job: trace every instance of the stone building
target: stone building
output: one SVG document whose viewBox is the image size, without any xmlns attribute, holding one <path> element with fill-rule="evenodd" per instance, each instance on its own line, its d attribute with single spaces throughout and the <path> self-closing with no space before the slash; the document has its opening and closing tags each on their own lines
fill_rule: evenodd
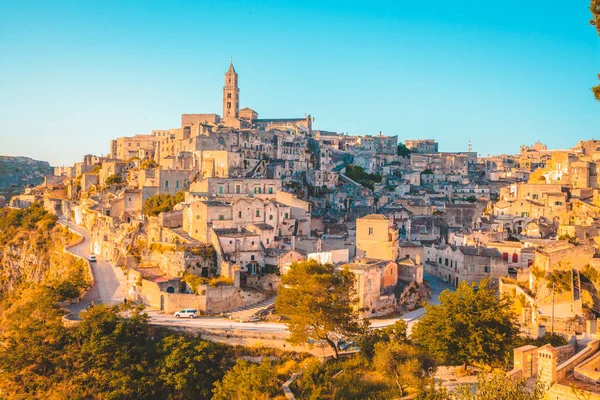
<svg viewBox="0 0 600 400">
<path fill-rule="evenodd" d="M 357 256 L 359 259 L 364 257 L 395 261 L 398 257 L 398 231 L 393 224 L 393 221 L 380 214 L 371 214 L 356 220 L 356 236 Z"/>
<path fill-rule="evenodd" d="M 396 302 L 394 291 L 398 282 L 398 267 L 396 263 L 392 261 L 369 259 L 366 258 L 357 263 L 346 264 L 336 267 L 341 270 L 348 268 L 356 277 L 355 284 L 358 300 L 357 309 L 362 309 L 364 317 L 373 317 L 386 315 L 394 311 L 394 307 Z"/>
<path fill-rule="evenodd" d="M 458 246 L 443 245 L 439 246 L 424 247 L 424 256 L 426 261 L 425 268 L 427 272 L 455 286 L 464 281 L 471 283 L 479 283 L 482 279 L 490 278 L 497 281 L 499 278 L 508 274 L 508 265 L 502 258 L 501 252 L 494 248 L 490 248 L 470 246 Z"/>
</svg>

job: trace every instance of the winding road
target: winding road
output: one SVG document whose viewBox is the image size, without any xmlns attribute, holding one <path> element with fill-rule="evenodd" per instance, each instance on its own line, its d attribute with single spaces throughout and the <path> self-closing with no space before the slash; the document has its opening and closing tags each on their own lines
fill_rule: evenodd
<svg viewBox="0 0 600 400">
<path fill-rule="evenodd" d="M 90 290 L 85 294 L 79 303 L 71 305 L 69 309 L 74 315 L 78 316 L 81 311 L 86 309 L 91 302 L 95 304 L 117 304 L 123 302 L 127 288 L 126 285 L 126 277 L 122 269 L 113 266 L 103 258 L 98 255 L 96 262 L 90 263 L 93 276 L 94 276 L 94 284 Z M 74 232 L 83 237 L 83 241 L 67 250 L 74 255 L 89 260 L 90 253 L 90 235 L 87 230 L 71 222 L 60 220 L 61 224 L 66 226 Z"/>
<path fill-rule="evenodd" d="M 78 304 L 73 304 L 69 308 L 72 313 L 78 316 L 92 301 L 96 304 L 117 304 L 123 302 L 127 290 L 126 277 L 121 269 L 113 266 L 97 254 L 97 262 L 90 264 L 94 278 L 94 284 Z M 156 325 L 207 328 L 226 331 L 231 330 L 271 333 L 285 333 L 289 331 L 284 323 L 273 322 L 238 322 L 224 317 L 210 316 L 204 316 L 193 319 L 178 319 L 157 310 L 147 309 L 146 311 L 151 319 L 151 323 Z M 67 250 L 77 256 L 89 259 L 90 253 L 90 236 L 89 231 L 71 222 L 60 220 L 62 224 L 83 237 L 83 241 L 79 244 Z M 420 308 L 400 317 L 385 319 L 371 319 L 371 328 L 381 328 L 392 325 L 401 318 L 407 323 L 409 333 L 414 325 L 424 314 L 426 309 Z M 432 296 L 431 303 L 437 304 L 439 294 L 446 289 L 453 290 L 451 286 L 432 276 L 425 274 L 425 278 L 429 281 L 432 288 Z"/>
</svg>

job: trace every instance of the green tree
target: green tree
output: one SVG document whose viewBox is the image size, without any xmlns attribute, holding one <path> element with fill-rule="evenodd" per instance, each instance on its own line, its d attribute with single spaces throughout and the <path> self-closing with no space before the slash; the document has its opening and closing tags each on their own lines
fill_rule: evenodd
<svg viewBox="0 0 600 400">
<path fill-rule="evenodd" d="M 259 400 L 267 400 L 275 398 L 281 391 L 281 382 L 274 373 L 272 364 L 268 361 L 264 361 L 259 365 L 253 364 L 244 360 L 238 360 L 235 366 L 225 374 L 221 382 L 215 384 L 213 400 L 244 400 L 248 399 Z"/>
<path fill-rule="evenodd" d="M 400 319 L 390 326 L 380 329 L 368 329 L 368 327 L 364 327 L 362 332 L 357 339 L 357 343 L 361 353 L 369 360 L 372 360 L 375 353 L 375 344 L 382 342 L 389 342 L 391 341 L 400 343 L 407 342 L 407 326 L 405 322 Z"/>
<path fill-rule="evenodd" d="M 590 22 L 593 27 L 594 25 L 598 33 L 600 36 L 600 0 L 591 0 L 590 6 L 590 10 L 592 14 L 592 18 Z M 600 100 L 600 84 L 592 88 L 594 95 L 597 100 Z M 600 80 L 600 73 L 598 77 Z"/>
<path fill-rule="evenodd" d="M 126 307 L 117 305 L 113 306 L 98 305 L 83 313 L 81 322 L 73 334 L 77 344 L 69 353 L 73 353 L 72 368 L 80 373 L 72 375 L 71 382 L 79 388 L 81 397 L 93 397 L 100 394 L 105 398 L 151 398 L 156 384 L 155 378 L 149 371 L 153 370 L 155 357 L 154 344 L 150 339 L 149 316 L 139 308 Z"/>
<path fill-rule="evenodd" d="M 185 200 L 185 192 L 179 192 L 174 195 L 167 194 L 163 194 L 155 195 L 145 200 L 143 207 L 143 211 L 145 215 L 152 216 L 158 216 L 161 212 L 165 212 L 172 211 L 175 205 L 179 204 Z"/>
<path fill-rule="evenodd" d="M 411 150 L 407 148 L 404 144 L 400 143 L 399 145 L 398 143 L 397 154 L 403 157 L 410 157 L 410 155 L 412 152 Z"/>
<path fill-rule="evenodd" d="M 425 378 L 432 372 L 435 365 L 434 360 L 428 356 L 421 350 L 407 343 L 391 342 L 380 342 L 375 345 L 375 354 L 373 361 L 376 370 L 384 377 L 394 382 L 398 388 L 400 397 L 405 395 L 407 388 L 411 387 L 415 389 L 419 389 L 423 387 L 425 382 Z"/>
<path fill-rule="evenodd" d="M 473 392 L 470 385 L 464 385 L 458 388 L 458 390 L 450 396 L 450 400 L 494 400 L 498 399 L 507 400 L 542 400 L 546 391 L 544 386 L 540 381 L 536 381 L 533 385 L 529 386 L 525 380 L 514 380 L 507 377 L 505 373 L 500 372 L 489 374 L 479 374 L 475 392 Z"/>
<path fill-rule="evenodd" d="M 357 300 L 354 274 L 348 270 L 335 270 L 334 266 L 329 264 L 324 265 L 312 260 L 292 264 L 290 271 L 282 279 L 282 287 L 275 303 L 277 312 L 287 317 L 286 323 L 291 334 L 290 341 L 294 343 L 307 343 L 309 339 L 325 341 L 333 350 L 337 359 L 338 356 L 337 338 L 356 335 L 361 328 L 358 322 L 358 312 L 355 307 Z"/>
<path fill-rule="evenodd" d="M 465 368 L 472 363 L 494 364 L 503 359 L 517 335 L 518 331 L 516 318 L 510 306 L 510 300 L 505 297 L 498 298 L 493 291 L 488 288 L 488 280 L 483 280 L 477 290 L 475 283 L 470 285 L 464 281 L 459 284 L 456 292 L 444 291 L 439 297 L 439 305 L 426 305 L 427 312 L 414 327 L 411 339 L 429 353 L 446 364 L 463 364 Z"/>
<path fill-rule="evenodd" d="M 202 340 L 198 338 L 168 335 L 158 343 L 157 353 L 159 361 L 157 369 L 157 375 L 166 396 L 173 399 L 211 398 L 214 383 L 223 377 L 224 369 L 223 360 L 227 351 L 223 346 Z"/>
<path fill-rule="evenodd" d="M 119 184 L 122 182 L 122 177 L 118 175 L 111 175 L 106 178 L 105 183 L 106 185 Z"/>
</svg>

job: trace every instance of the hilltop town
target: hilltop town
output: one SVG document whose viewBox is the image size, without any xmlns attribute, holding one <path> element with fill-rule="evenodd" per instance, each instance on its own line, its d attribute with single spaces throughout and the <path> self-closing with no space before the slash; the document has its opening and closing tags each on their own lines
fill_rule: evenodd
<svg viewBox="0 0 600 400">
<path fill-rule="evenodd" d="M 600 140 L 582 140 L 569 149 L 552 150 L 540 142 L 521 146 L 517 154 L 482 157 L 475 151 L 443 152 L 435 140 L 404 138 L 383 134 L 352 135 L 315 129 L 312 115 L 298 115 L 288 118 L 268 118 L 249 107 L 241 108 L 238 75 L 232 62 L 224 77 L 222 114 L 181 114 L 181 125 L 111 140 L 108 156 L 86 155 L 76 165 L 55 167 L 42 184 L 10 199 L 10 207 L 25 208 L 37 203 L 69 224 L 89 232 L 91 253 L 123 270 L 124 299 L 167 314 L 190 307 L 205 315 L 231 314 L 242 321 L 278 318 L 269 314 L 282 280 L 294 262 L 314 260 L 354 274 L 359 314 L 364 318 L 397 318 L 420 308 L 432 295 L 431 279 L 455 288 L 463 282 L 477 285 L 485 281 L 492 289 L 511 298 L 522 331 L 536 338 L 550 332 L 578 338 L 578 344 L 522 348 L 515 356 L 514 374 L 524 378 L 537 377 L 552 385 L 550 393 L 561 394 L 572 384 L 585 389 L 597 380 L 598 346 L 595 337 L 600 306 L 599 289 L 600 199 Z"/>
</svg>

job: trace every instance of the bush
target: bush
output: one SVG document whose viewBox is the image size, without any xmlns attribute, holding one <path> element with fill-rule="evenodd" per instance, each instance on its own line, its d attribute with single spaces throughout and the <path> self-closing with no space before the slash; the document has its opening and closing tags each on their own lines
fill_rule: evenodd
<svg viewBox="0 0 600 400">
<path fill-rule="evenodd" d="M 165 212 L 172 211 L 175 205 L 184 201 L 185 200 L 185 196 L 184 192 L 179 192 L 175 195 L 165 194 L 161 194 L 153 196 L 145 200 L 143 207 L 143 211 L 145 215 L 150 216 L 158 216 L 161 212 Z"/>
<path fill-rule="evenodd" d="M 117 175 L 112 175 L 108 177 L 107 177 L 105 181 L 105 183 L 106 185 L 119 184 L 122 182 L 122 177 Z"/>
</svg>

